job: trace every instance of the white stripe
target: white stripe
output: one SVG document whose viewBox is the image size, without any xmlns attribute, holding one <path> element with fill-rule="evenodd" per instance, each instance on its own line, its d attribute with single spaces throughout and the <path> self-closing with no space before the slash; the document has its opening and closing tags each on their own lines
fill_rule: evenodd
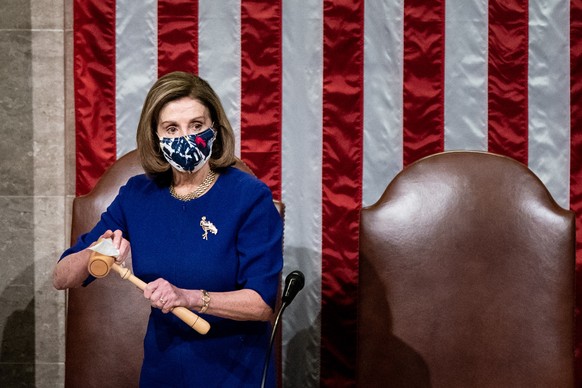
<svg viewBox="0 0 582 388">
<path fill-rule="evenodd" d="M 295 387 L 319 387 L 320 323 L 321 299 L 321 221 L 322 207 L 321 203 L 322 189 L 322 140 L 323 10 L 320 0 L 306 0 L 301 2 L 283 1 L 283 49 L 282 164 L 282 199 L 286 206 L 284 249 L 285 264 L 284 275 L 297 269 L 305 273 L 306 285 L 289 309 L 283 323 L 283 372 L 284 386 Z"/>
<path fill-rule="evenodd" d="M 529 130 L 528 165 L 540 178 L 548 188 L 557 202 L 564 208 L 569 208 L 570 148 L 570 121 L 569 98 L 570 94 L 569 21 L 569 0 L 547 0 L 543 2 L 529 1 L 529 61 L 528 96 Z"/>
<path fill-rule="evenodd" d="M 223 0 L 219 2 L 212 0 L 199 0 L 199 75 L 210 84 L 219 96 L 235 133 L 237 146 L 236 152 L 240 157 L 241 87 L 241 29 L 240 0 Z"/>
<path fill-rule="evenodd" d="M 116 117 L 117 154 L 118 158 L 136 147 L 135 136 L 141 110 L 146 94 L 157 77 L 157 0 L 134 1 L 130 0 L 117 0 L 116 5 Z"/>
<path fill-rule="evenodd" d="M 478 0 L 447 0 L 446 5 L 445 44 L 445 99 L 444 116 L 445 120 L 444 139 L 445 150 L 463 149 L 468 150 L 487 150 L 487 70 L 488 60 L 487 56 L 488 38 L 488 10 L 486 1 Z"/>
<path fill-rule="evenodd" d="M 402 97 L 403 83 L 403 0 L 381 2 L 368 0 L 365 4 L 364 43 L 364 133 L 363 206 L 369 206 L 377 201 L 392 178 L 402 169 L 403 141 L 402 137 L 403 121 L 403 101 Z"/>
</svg>

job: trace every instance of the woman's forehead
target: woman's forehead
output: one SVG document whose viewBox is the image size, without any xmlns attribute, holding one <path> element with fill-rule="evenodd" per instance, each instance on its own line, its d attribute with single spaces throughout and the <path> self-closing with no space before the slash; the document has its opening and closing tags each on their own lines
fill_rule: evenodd
<svg viewBox="0 0 582 388">
<path fill-rule="evenodd" d="M 197 117 L 209 119 L 209 109 L 199 101 L 190 97 L 184 97 L 179 99 L 171 101 L 164 105 L 160 111 L 159 117 L 160 121 L 171 120 L 179 117 L 182 118 L 186 116 L 191 116 L 191 118 Z"/>
</svg>

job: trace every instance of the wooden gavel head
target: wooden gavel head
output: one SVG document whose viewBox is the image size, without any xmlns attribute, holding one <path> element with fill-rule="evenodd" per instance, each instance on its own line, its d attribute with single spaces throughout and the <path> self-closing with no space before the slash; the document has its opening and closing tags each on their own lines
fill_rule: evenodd
<svg viewBox="0 0 582 388">
<path fill-rule="evenodd" d="M 89 261 L 88 266 L 88 270 L 91 275 L 97 278 L 101 278 L 107 276 L 114 262 L 114 257 L 104 255 L 97 252 L 92 252 Z"/>
</svg>

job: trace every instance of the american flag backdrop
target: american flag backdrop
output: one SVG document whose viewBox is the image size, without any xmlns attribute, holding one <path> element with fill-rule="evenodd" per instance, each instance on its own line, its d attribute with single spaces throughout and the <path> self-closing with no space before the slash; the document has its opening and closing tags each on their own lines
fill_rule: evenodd
<svg viewBox="0 0 582 388">
<path fill-rule="evenodd" d="M 286 274 L 298 268 L 306 275 L 306 286 L 286 312 L 283 322 L 283 377 L 285 386 L 352 386 L 355 378 L 359 208 L 375 203 L 391 179 L 405 166 L 429 154 L 452 149 L 485 150 L 509 156 L 528 165 L 541 179 L 561 206 L 576 210 L 578 229 L 582 231 L 582 0 L 104 0 L 74 0 L 74 71 L 75 89 L 77 194 L 86 194 L 109 165 L 135 147 L 135 133 L 141 106 L 148 90 L 158 76 L 174 70 L 192 71 L 208 81 L 220 95 L 237 136 L 237 153 L 286 205 L 284 250 Z M 578 290 L 577 327 L 577 373 L 582 376 L 582 320 L 578 316 L 582 293 Z M 578 232 L 578 264 L 582 263 L 582 232 Z"/>
</svg>

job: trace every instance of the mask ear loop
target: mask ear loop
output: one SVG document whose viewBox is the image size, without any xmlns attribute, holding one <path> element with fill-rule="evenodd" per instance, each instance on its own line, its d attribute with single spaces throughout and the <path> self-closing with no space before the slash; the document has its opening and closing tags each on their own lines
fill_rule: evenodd
<svg viewBox="0 0 582 388">
<path fill-rule="evenodd" d="M 214 126 L 215 122 L 213 121 L 210 128 L 212 129 L 214 136 L 213 135 L 213 140 L 216 140 L 218 132 L 215 128 Z"/>
</svg>

